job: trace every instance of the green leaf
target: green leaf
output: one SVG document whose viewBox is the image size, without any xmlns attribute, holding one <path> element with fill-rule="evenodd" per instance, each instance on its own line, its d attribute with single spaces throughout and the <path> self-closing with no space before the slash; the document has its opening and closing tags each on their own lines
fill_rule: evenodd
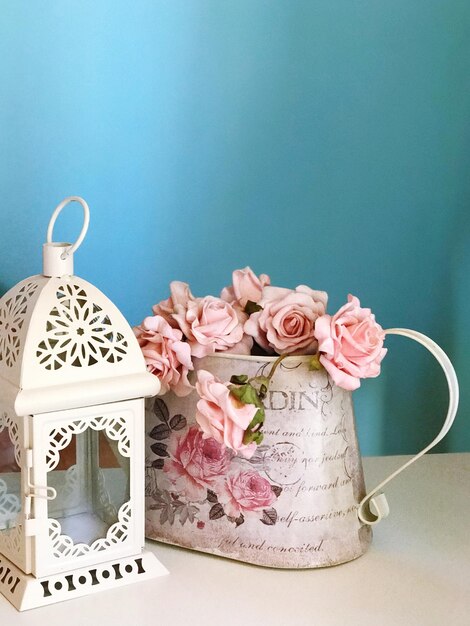
<svg viewBox="0 0 470 626">
<path fill-rule="evenodd" d="M 266 385 L 262 384 L 259 390 L 259 392 L 258 394 L 261 400 L 262 400 L 266 397 L 268 389 L 268 388 Z"/>
<path fill-rule="evenodd" d="M 233 375 L 229 381 L 235 385 L 241 385 L 245 384 L 248 380 L 248 376 L 244 374 L 242 375 Z"/>
<path fill-rule="evenodd" d="M 248 300 L 244 309 L 244 312 L 250 315 L 259 311 L 263 310 L 263 307 L 262 307 L 258 304 L 252 301 Z"/>
<path fill-rule="evenodd" d="M 261 386 L 269 386 L 270 383 L 270 379 L 266 376 L 257 376 L 250 380 L 251 384 L 255 383 L 260 385 Z"/>
<path fill-rule="evenodd" d="M 259 446 L 262 442 L 264 438 L 264 434 L 260 431 L 255 432 L 257 433 L 253 433 L 253 440 L 256 445 Z"/>
<path fill-rule="evenodd" d="M 309 361 L 309 370 L 312 371 L 316 371 L 321 370 L 323 366 L 322 365 L 319 360 L 320 356 L 318 352 L 317 354 L 313 355 Z"/>
<path fill-rule="evenodd" d="M 243 442 L 243 444 L 248 445 L 253 442 L 257 445 L 261 444 L 264 438 L 263 432 L 259 431 L 254 432 L 247 430 L 244 435 Z"/>
<path fill-rule="evenodd" d="M 256 426 L 264 424 L 265 418 L 265 412 L 264 407 L 260 409 L 258 409 L 258 410 L 250 423 L 248 428 L 254 431 Z"/>
<path fill-rule="evenodd" d="M 232 394 L 244 404 L 253 404 L 259 408 L 263 408 L 263 405 L 258 395 L 257 390 L 249 383 L 247 383 L 239 386 L 232 385 L 231 384 L 229 388 Z"/>
<path fill-rule="evenodd" d="M 243 442 L 246 446 L 250 443 L 254 442 L 258 445 L 263 441 L 263 435 L 261 431 L 262 426 L 265 420 L 265 412 L 263 407 L 257 411 L 254 417 L 250 423 L 244 435 Z"/>
<path fill-rule="evenodd" d="M 252 404 L 258 408 L 254 416 L 244 434 L 243 443 L 247 445 L 254 442 L 258 445 L 263 441 L 263 435 L 261 432 L 261 428 L 265 420 L 265 409 L 259 393 L 251 383 L 247 383 L 239 386 L 231 385 L 229 388 L 233 396 L 235 397 L 244 404 Z"/>
<path fill-rule="evenodd" d="M 231 385 L 230 384 L 229 389 L 232 395 L 236 398 L 240 400 L 244 393 L 243 386 L 239 386 Z"/>
</svg>

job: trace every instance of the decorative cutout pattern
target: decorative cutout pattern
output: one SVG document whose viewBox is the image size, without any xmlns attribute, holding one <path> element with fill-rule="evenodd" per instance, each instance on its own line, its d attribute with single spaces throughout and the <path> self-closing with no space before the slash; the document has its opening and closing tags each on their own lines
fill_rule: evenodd
<svg viewBox="0 0 470 626">
<path fill-rule="evenodd" d="M 81 588 L 91 587 L 96 585 L 103 584 L 109 585 L 118 580 L 135 575 L 146 574 L 142 557 L 130 559 L 124 563 L 120 562 L 102 565 L 88 570 L 89 571 L 80 570 L 77 572 L 65 575 L 62 574 L 53 578 L 41 581 L 43 589 L 43 597 L 48 598 L 56 594 L 65 592 L 75 592 Z"/>
<path fill-rule="evenodd" d="M 21 522 L 21 516 L 18 516 L 16 526 L 8 530 L 2 531 L 0 534 L 0 553 L 4 553 L 7 557 L 9 556 L 14 557 L 14 555 L 20 555 L 21 553 L 24 540 L 23 533 L 23 526 Z"/>
<path fill-rule="evenodd" d="M 0 306 L 0 363 L 4 363 L 7 367 L 11 368 L 17 360 L 19 355 L 21 346 L 20 333 L 23 326 L 27 311 L 29 301 L 37 289 L 37 284 L 28 282 L 21 287 L 16 293 L 8 297 Z"/>
<path fill-rule="evenodd" d="M 20 578 L 11 570 L 9 566 L 5 561 L 0 558 L 0 587 L 4 594 L 6 591 L 6 595 L 13 595 L 15 592 L 17 587 L 20 582 Z"/>
<path fill-rule="evenodd" d="M 17 464 L 21 469 L 21 462 L 22 454 L 19 436 L 18 424 L 10 417 L 6 411 L 0 413 L 0 433 L 5 429 L 3 428 L 8 428 L 9 436 L 10 439 L 14 445 L 15 453 L 15 459 Z"/>
<path fill-rule="evenodd" d="M 123 543 L 127 540 L 131 521 L 131 511 L 130 502 L 126 502 L 120 509 L 118 513 L 118 521 L 109 528 L 107 533 L 106 538 L 101 538 L 95 541 L 90 545 L 82 543 L 75 545 L 69 536 L 61 534 L 61 525 L 56 519 L 49 519 L 49 535 L 53 556 L 57 558 L 74 558 L 83 556 L 92 552 L 99 552 L 113 547 L 118 544 Z"/>
<path fill-rule="evenodd" d="M 127 431 L 126 422 L 123 417 L 105 416 L 101 416 L 88 420 L 78 420 L 51 430 L 46 453 L 46 459 L 47 471 L 53 471 L 57 466 L 60 459 L 60 451 L 69 445 L 73 436 L 82 433 L 88 428 L 98 431 L 105 430 L 107 436 L 112 440 L 117 441 L 119 453 L 125 457 L 130 457 L 130 439 Z"/>
<path fill-rule="evenodd" d="M 50 431 L 46 456 L 47 471 L 53 471 L 57 466 L 60 459 L 60 452 L 70 444 L 72 437 L 85 431 L 89 428 L 98 431 L 104 430 L 110 439 L 117 442 L 117 446 L 120 454 L 125 457 L 130 457 L 131 451 L 131 444 L 124 417 L 100 416 L 89 420 L 78 420 Z M 56 519 L 49 519 L 49 535 L 52 545 L 52 554 L 57 558 L 79 557 L 94 552 L 105 550 L 117 544 L 125 542 L 128 538 L 131 515 L 130 501 L 122 505 L 114 519 L 119 519 L 108 530 L 105 538 L 101 538 L 93 542 L 90 546 L 82 543 L 76 545 L 69 536 L 61 534 L 61 525 Z M 112 506 L 105 488 L 104 477 L 98 476 L 100 495 L 100 500 L 106 511 Z M 71 471 L 69 489 L 72 494 L 74 486 L 74 471 Z"/>
<path fill-rule="evenodd" d="M 91 592 L 95 586 L 100 585 L 104 588 L 109 588 L 121 583 L 137 580 L 140 575 L 147 574 L 147 564 L 142 556 L 123 559 L 76 570 L 70 573 L 63 573 L 43 579 L 29 578 L 14 565 L 0 556 L 0 592 L 11 600 L 18 609 L 22 598 L 24 600 L 29 596 L 30 601 L 34 597 L 33 602 L 29 602 L 22 608 L 31 608 L 82 595 Z M 22 583 L 26 582 L 30 594 L 25 594 L 25 587 Z"/>
<path fill-rule="evenodd" d="M 57 288 L 57 304 L 49 313 L 46 324 L 46 337 L 37 346 L 36 355 L 41 365 L 47 370 L 57 370 L 68 364 L 74 367 L 90 367 L 100 362 L 119 363 L 127 354 L 128 343 L 121 333 L 116 332 L 108 315 L 97 305 L 91 301 L 83 287 L 73 283 L 63 283 Z"/>
<path fill-rule="evenodd" d="M 21 503 L 19 497 L 12 493 L 9 493 L 7 484 L 4 480 L 0 478 L 0 529 L 11 529 L 16 523 L 17 514 L 21 511 Z"/>
<path fill-rule="evenodd" d="M 21 554 L 23 543 L 23 531 L 21 511 L 21 502 L 14 494 L 7 494 L 17 501 L 16 503 L 10 502 L 17 508 L 16 515 L 16 519 L 11 518 L 15 525 L 0 532 L 0 552 L 12 557 Z M 14 445 L 16 463 L 21 467 L 21 450 L 18 425 L 5 411 L 0 414 L 0 433 L 7 427 L 10 439 Z M 0 484 L 0 492 L 3 490 Z M 2 497 L 0 493 L 0 502 Z M 4 482 L 0 479 L 0 483 Z M 2 508 L 0 503 L 0 509 Z M 0 516 L 2 515 L 0 510 Z"/>
</svg>

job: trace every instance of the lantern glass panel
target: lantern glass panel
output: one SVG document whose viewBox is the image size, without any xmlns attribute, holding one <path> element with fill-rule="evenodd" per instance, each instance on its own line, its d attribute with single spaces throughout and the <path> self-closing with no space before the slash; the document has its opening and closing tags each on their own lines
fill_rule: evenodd
<svg viewBox="0 0 470 626">
<path fill-rule="evenodd" d="M 16 526 L 17 516 L 21 509 L 21 471 L 15 457 L 15 447 L 10 438 L 8 428 L 4 428 L 0 433 L 0 531 L 7 530 Z"/>
<path fill-rule="evenodd" d="M 73 436 L 69 445 L 61 451 L 58 466 L 48 474 L 48 486 L 55 488 L 58 496 L 48 503 L 48 517 L 56 520 L 60 523 L 62 533 L 72 539 L 75 544 L 82 543 L 89 545 L 101 538 L 105 538 L 110 527 L 117 522 L 119 509 L 130 499 L 130 468 L 129 459 L 121 455 L 115 442 L 110 439 L 104 431 L 99 431 L 89 428 L 83 432 Z"/>
</svg>

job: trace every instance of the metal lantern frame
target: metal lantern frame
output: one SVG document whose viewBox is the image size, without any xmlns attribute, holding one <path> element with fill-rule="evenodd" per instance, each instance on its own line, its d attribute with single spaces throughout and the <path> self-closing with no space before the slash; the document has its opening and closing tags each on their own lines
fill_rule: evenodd
<svg viewBox="0 0 470 626">
<path fill-rule="evenodd" d="M 73 274 L 73 253 L 84 239 L 89 223 L 89 207 L 81 197 L 73 196 L 61 202 L 52 215 L 43 249 L 43 274 L 27 278 L 7 292 L 0 301 L 0 432 L 10 440 L 17 472 L 0 474 L 0 537 L 0 590 L 20 611 L 166 573 L 153 554 L 144 551 L 144 398 L 159 393 L 159 380 L 147 372 L 144 359 L 132 329 L 117 308 L 94 286 Z M 61 529 L 60 515 L 80 513 L 92 499 L 112 520 L 97 539 L 77 542 Z M 105 471 L 99 468 L 98 437 L 104 437 L 128 473 L 125 500 L 117 510 L 108 494 Z M 62 209 L 71 201 L 81 203 L 84 215 L 83 228 L 75 244 L 52 242 L 54 222 Z M 71 444 L 74 438 L 76 462 L 65 471 L 57 471 L 62 454 Z M 91 495 L 86 477 L 91 471 L 94 488 Z M 16 493 L 12 493 L 10 485 L 17 481 Z M 79 437 L 88 432 L 86 441 Z"/>
</svg>

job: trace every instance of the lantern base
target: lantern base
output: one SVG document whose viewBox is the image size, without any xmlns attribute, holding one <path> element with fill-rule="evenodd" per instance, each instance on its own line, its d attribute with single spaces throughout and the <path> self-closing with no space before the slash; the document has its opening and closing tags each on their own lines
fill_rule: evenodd
<svg viewBox="0 0 470 626">
<path fill-rule="evenodd" d="M 26 610 L 86 595 L 100 591 L 168 574 L 166 569 L 151 552 L 144 551 L 141 555 L 123 558 L 42 578 L 37 578 L 32 575 L 27 575 L 0 554 L 0 592 L 20 611 Z"/>
</svg>

